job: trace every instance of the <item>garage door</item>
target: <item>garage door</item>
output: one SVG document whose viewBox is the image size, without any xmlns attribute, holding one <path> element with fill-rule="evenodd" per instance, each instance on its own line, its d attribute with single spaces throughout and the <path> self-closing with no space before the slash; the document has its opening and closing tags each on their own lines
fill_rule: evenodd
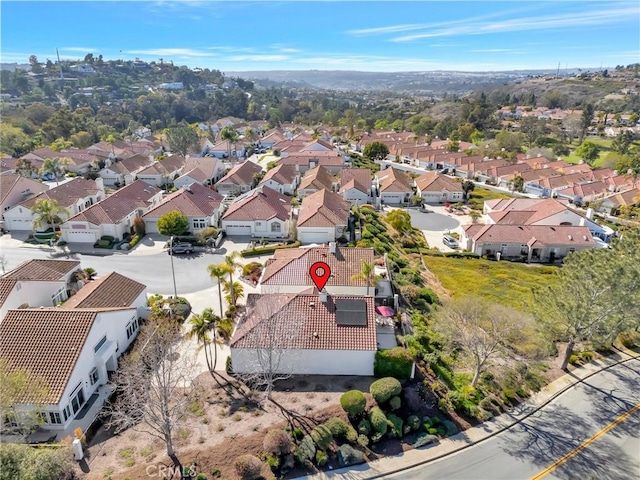
<svg viewBox="0 0 640 480">
<path fill-rule="evenodd" d="M 326 243 L 329 241 L 333 241 L 335 239 L 329 239 L 329 236 L 327 232 L 306 232 L 299 229 L 298 232 L 298 238 L 301 243 L 309 244 L 310 243 L 319 243 L 317 244 Z"/>
<path fill-rule="evenodd" d="M 13 219 L 6 221 L 6 229 L 9 231 L 28 231 L 32 229 L 33 225 L 32 220 Z"/>
<path fill-rule="evenodd" d="M 251 226 L 241 225 L 224 225 L 224 229 L 227 235 L 248 236 L 252 235 L 251 234 Z"/>
<path fill-rule="evenodd" d="M 68 231 L 66 235 L 68 243 L 95 243 L 96 239 L 95 235 L 92 231 L 74 230 L 72 231 Z"/>
</svg>

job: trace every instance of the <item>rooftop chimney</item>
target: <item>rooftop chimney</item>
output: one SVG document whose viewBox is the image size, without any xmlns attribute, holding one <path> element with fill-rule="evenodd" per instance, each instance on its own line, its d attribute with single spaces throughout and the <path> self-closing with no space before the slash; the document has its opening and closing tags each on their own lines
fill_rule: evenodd
<svg viewBox="0 0 640 480">
<path fill-rule="evenodd" d="M 328 294 L 325 288 L 319 293 L 319 301 L 325 304 L 328 302 Z"/>
<path fill-rule="evenodd" d="M 336 254 L 337 250 L 337 246 L 336 242 L 329 242 L 329 252 L 333 254 Z"/>
</svg>

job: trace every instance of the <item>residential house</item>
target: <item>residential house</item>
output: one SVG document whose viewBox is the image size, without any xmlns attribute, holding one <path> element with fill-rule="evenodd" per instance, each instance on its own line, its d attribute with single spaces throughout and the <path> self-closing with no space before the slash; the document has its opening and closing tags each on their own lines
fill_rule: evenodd
<svg viewBox="0 0 640 480">
<path fill-rule="evenodd" d="M 221 194 L 227 196 L 235 196 L 247 192 L 253 188 L 258 182 L 257 178 L 262 172 L 262 166 L 250 161 L 246 161 L 235 166 L 223 177 L 215 184 L 215 189 Z"/>
<path fill-rule="evenodd" d="M 374 299 L 370 297 L 340 295 L 332 296 L 325 294 L 275 294 L 265 295 L 249 294 L 247 298 L 247 312 L 241 319 L 230 343 L 231 362 L 235 373 L 260 373 L 265 367 L 258 359 L 265 356 L 260 353 L 269 348 L 269 339 L 277 338 L 280 357 L 275 369 L 279 374 L 312 375 L 373 375 L 373 366 L 377 343 Z"/>
<path fill-rule="evenodd" d="M 293 196 L 300 182 L 300 173 L 296 170 L 294 166 L 281 164 L 267 171 L 259 184 L 266 186 L 274 190 L 287 195 Z"/>
<path fill-rule="evenodd" d="M 405 205 L 409 203 L 414 193 L 413 182 L 406 174 L 399 170 L 390 167 L 376 173 L 373 180 L 375 189 L 378 194 L 379 203 L 386 205 Z"/>
<path fill-rule="evenodd" d="M 464 196 L 464 192 L 462 188 L 462 183 L 447 176 L 439 174 L 435 171 L 431 171 L 424 174 L 414 180 L 414 184 L 416 188 L 416 195 L 420 196 L 424 203 L 433 204 L 456 203 L 462 201 Z"/>
<path fill-rule="evenodd" d="M 276 129 L 269 130 L 271 131 L 266 132 L 264 136 L 260 140 L 260 145 L 265 148 L 272 148 L 278 143 L 287 140 L 287 136 L 282 132 Z"/>
<path fill-rule="evenodd" d="M 49 189 L 48 185 L 44 184 L 33 179 L 15 174 L 0 175 L 0 207 L 2 215 L 9 210 L 33 195 L 40 193 Z"/>
<path fill-rule="evenodd" d="M 604 181 L 591 181 L 572 185 L 557 191 L 557 198 L 567 198 L 575 204 L 578 205 L 583 205 L 604 197 L 607 194 L 611 192 L 611 187 L 609 183 Z"/>
<path fill-rule="evenodd" d="M 610 195 L 604 198 L 601 206 L 599 210 L 614 215 L 618 215 L 621 207 L 640 206 L 640 188 L 630 188 L 630 189 Z"/>
<path fill-rule="evenodd" d="M 344 200 L 353 205 L 359 205 L 368 204 L 373 202 L 373 191 L 371 173 L 370 169 L 362 168 L 344 168 L 340 174 L 340 185 L 338 193 L 342 195 Z"/>
<path fill-rule="evenodd" d="M 326 168 L 320 166 L 308 170 L 303 174 L 298 187 L 297 194 L 299 198 L 303 198 L 320 190 L 325 189 L 333 192 L 337 191 L 339 184 L 339 178 L 331 174 Z"/>
<path fill-rule="evenodd" d="M 34 221 L 39 216 L 31 210 L 38 200 L 52 200 L 67 211 L 58 213 L 59 218 L 63 221 L 105 198 L 105 192 L 101 177 L 95 180 L 87 180 L 81 177 L 76 177 L 69 181 L 29 197 L 4 213 L 5 229 L 9 231 L 30 231 L 34 229 Z M 42 224 L 39 230 L 46 230 L 51 225 Z"/>
<path fill-rule="evenodd" d="M 321 166 L 325 167 L 332 175 L 339 175 L 345 164 L 345 159 L 340 152 L 332 151 L 315 151 L 313 152 L 298 152 L 289 154 L 284 153 L 278 161 L 278 164 L 291 165 L 297 168 L 302 174 L 311 169 Z"/>
<path fill-rule="evenodd" d="M 92 166 L 96 164 L 101 160 L 105 159 L 89 149 L 83 149 L 71 148 L 62 150 L 53 158 L 64 158 L 68 162 L 63 166 L 66 171 L 82 175 L 89 171 Z"/>
<path fill-rule="evenodd" d="M 209 156 L 213 156 L 219 159 L 224 159 L 228 158 L 233 159 L 244 158 L 246 151 L 244 145 L 240 142 L 236 143 L 229 140 L 223 140 L 210 147 L 207 153 Z"/>
<path fill-rule="evenodd" d="M 223 162 L 213 157 L 188 157 L 182 171 L 182 175 L 173 181 L 174 187 L 179 188 L 183 188 L 193 183 L 197 183 L 204 186 L 208 186 L 212 185 L 225 175 L 226 168 Z"/>
<path fill-rule="evenodd" d="M 173 180 L 179 178 L 186 164 L 186 159 L 178 155 L 171 155 L 160 161 L 156 161 L 150 165 L 137 172 L 136 179 L 157 187 L 164 188 L 173 183 Z"/>
<path fill-rule="evenodd" d="M 228 236 L 251 236 L 257 238 L 289 238 L 291 226 L 291 209 L 290 198 L 266 186 L 261 186 L 236 198 L 223 215 L 221 221 L 221 226 Z"/>
<path fill-rule="evenodd" d="M 62 239 L 70 243 L 88 243 L 93 244 L 103 236 L 111 236 L 118 240 L 122 239 L 125 234 L 129 234 L 135 217 L 144 215 L 148 210 L 161 201 L 163 191 L 142 181 L 136 181 L 126 186 L 121 188 L 103 200 L 93 205 L 67 220 L 61 226 Z"/>
<path fill-rule="evenodd" d="M 7 360 L 11 367 L 27 369 L 34 375 L 44 379 L 48 386 L 48 393 L 41 416 L 43 423 L 40 429 L 57 436 L 58 440 L 72 434 L 76 427 L 86 432 L 114 390 L 109 383 L 109 374 L 117 370 L 119 357 L 129 348 L 139 331 L 140 317 L 146 315 L 143 306 L 146 302 L 146 286 L 115 273 L 83 287 L 73 298 L 73 302 L 57 308 L 19 309 L 9 311 L 0 326 L 0 358 Z M 33 400 L 27 396 L 13 408 L 18 412 L 30 409 Z"/>
<path fill-rule="evenodd" d="M 499 224 L 487 225 L 473 224 L 465 226 L 460 243 L 468 250 L 477 254 L 504 259 L 523 259 L 529 262 L 538 262 L 551 263 L 560 261 L 571 252 L 595 247 L 595 242 L 588 227 L 583 226 L 518 225 L 506 224 Z"/>
<path fill-rule="evenodd" d="M 145 222 L 147 233 L 158 233 L 157 221 L 164 215 L 173 211 L 177 211 L 186 215 L 189 220 L 189 228 L 191 232 L 195 233 L 211 226 L 217 227 L 221 213 L 223 196 L 211 189 L 195 183 L 172 193 L 166 197 L 159 203 L 142 216 Z"/>
<path fill-rule="evenodd" d="M 25 261 L 9 272 L 0 277 L 0 323 L 9 309 L 15 309 L 25 306 L 33 308 L 44 306 L 54 306 L 68 298 L 68 291 L 72 278 L 73 273 L 79 269 L 80 261 L 37 259 Z"/>
<path fill-rule="evenodd" d="M 298 240 L 303 244 L 314 243 L 326 243 L 335 241 L 340 238 L 349 236 L 348 228 L 351 205 L 342 198 L 339 194 L 323 189 L 304 198 L 300 207 L 297 223 Z"/>
<path fill-rule="evenodd" d="M 131 184 L 135 179 L 137 174 L 155 163 L 152 155 L 137 154 L 114 163 L 100 170 L 99 175 L 104 181 L 105 186 L 113 186 L 117 187 Z"/>
</svg>

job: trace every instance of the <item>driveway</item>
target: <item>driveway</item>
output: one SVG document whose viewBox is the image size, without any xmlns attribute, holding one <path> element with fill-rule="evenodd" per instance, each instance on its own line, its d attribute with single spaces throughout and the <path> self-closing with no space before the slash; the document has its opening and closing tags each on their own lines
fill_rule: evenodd
<svg viewBox="0 0 640 480">
<path fill-rule="evenodd" d="M 465 215 L 459 216 L 447 212 L 444 206 L 434 206 L 428 205 L 425 210 L 414 208 L 405 209 L 411 217 L 412 225 L 416 228 L 421 230 L 430 248 L 437 248 L 441 251 L 446 252 L 455 251 L 443 243 L 443 235 L 454 232 L 462 234 L 462 226 L 471 222 L 471 218 Z"/>
</svg>

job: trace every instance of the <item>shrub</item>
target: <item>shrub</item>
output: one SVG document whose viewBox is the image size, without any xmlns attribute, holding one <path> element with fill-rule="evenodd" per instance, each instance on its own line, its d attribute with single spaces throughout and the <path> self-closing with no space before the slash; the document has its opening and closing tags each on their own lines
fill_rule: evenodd
<svg viewBox="0 0 640 480">
<path fill-rule="evenodd" d="M 388 423 L 387 418 L 382 410 L 378 407 L 373 407 L 369 414 L 369 419 L 371 423 L 373 429 L 377 434 L 383 435 L 387 433 L 388 427 Z"/>
<path fill-rule="evenodd" d="M 582 352 L 581 354 L 580 352 L 580 357 L 583 361 L 587 362 L 591 362 L 593 360 L 593 356 L 594 356 L 593 352 Z"/>
<path fill-rule="evenodd" d="M 248 276 L 255 270 L 261 267 L 262 266 L 260 262 L 250 262 L 243 267 L 242 271 L 242 275 L 244 276 Z"/>
<path fill-rule="evenodd" d="M 358 427 L 357 429 L 359 434 L 365 435 L 368 436 L 371 432 L 371 428 L 372 428 L 370 420 L 364 419 L 359 422 Z"/>
<path fill-rule="evenodd" d="M 324 451 L 318 450 L 315 456 L 316 464 L 320 467 L 324 466 L 327 462 L 328 458 L 327 454 Z"/>
<path fill-rule="evenodd" d="M 397 347 L 390 350 L 380 350 L 376 352 L 374 362 L 374 375 L 377 377 L 393 377 L 399 379 L 405 379 L 410 377 L 413 364 L 413 360 L 407 351 L 401 347 Z"/>
<path fill-rule="evenodd" d="M 334 437 L 343 438 L 350 442 L 356 441 L 357 437 L 357 433 L 355 429 L 345 421 L 338 417 L 332 417 L 324 423 L 329 429 Z"/>
<path fill-rule="evenodd" d="M 286 455 L 292 451 L 293 443 L 289 434 L 283 430 L 270 430 L 265 436 L 263 443 L 263 447 L 266 452 L 276 455 Z"/>
<path fill-rule="evenodd" d="M 266 255 L 273 254 L 277 250 L 281 249 L 296 248 L 302 244 L 298 241 L 295 242 L 290 244 L 275 246 L 262 247 L 254 248 L 250 250 L 246 250 L 241 252 L 241 256 L 244 258 L 253 256 Z"/>
<path fill-rule="evenodd" d="M 428 434 L 420 434 L 416 439 L 412 445 L 413 448 L 416 449 L 429 444 L 433 443 L 438 442 L 438 438 L 434 435 Z"/>
<path fill-rule="evenodd" d="M 280 466 L 280 461 L 279 457 L 273 455 L 266 457 L 266 461 L 272 472 L 277 472 Z"/>
<path fill-rule="evenodd" d="M 142 235 L 137 234 L 135 235 L 134 235 L 128 243 L 129 247 L 129 249 L 133 248 L 134 246 L 138 244 L 143 237 Z"/>
<path fill-rule="evenodd" d="M 261 460 L 256 456 L 249 454 L 245 454 L 238 457 L 235 462 L 235 470 L 238 476 L 239 476 L 244 480 L 256 480 L 260 477 L 262 466 Z"/>
<path fill-rule="evenodd" d="M 367 447 L 369 443 L 369 439 L 368 436 L 361 434 L 362 435 L 358 435 L 357 440 L 358 445 L 365 447 Z"/>
<path fill-rule="evenodd" d="M 402 438 L 403 434 L 403 419 L 398 416 L 392 413 L 387 415 L 387 419 L 391 428 L 391 432 L 395 438 Z"/>
<path fill-rule="evenodd" d="M 209 226 L 211 227 L 206 227 L 206 228 L 199 232 L 198 236 L 203 239 L 205 240 L 212 237 L 216 237 L 217 233 L 217 229 L 214 227 Z"/>
<path fill-rule="evenodd" d="M 370 386 L 370 392 L 375 400 L 380 405 L 388 401 L 391 397 L 399 395 L 402 391 L 402 387 L 400 383 L 396 378 L 390 377 L 385 377 L 373 382 Z"/>
<path fill-rule="evenodd" d="M 580 364 L 581 362 L 580 356 L 577 354 L 572 354 L 569 359 L 569 363 L 576 365 Z"/>
<path fill-rule="evenodd" d="M 310 434 L 318 450 L 326 450 L 333 441 L 333 436 L 331 432 L 327 426 L 323 424 L 317 426 L 312 430 Z"/>
<path fill-rule="evenodd" d="M 312 461 L 315 457 L 316 447 L 313 440 L 309 435 L 305 435 L 300 443 L 294 452 L 294 457 L 300 464 L 304 466 L 308 466 Z"/>
<path fill-rule="evenodd" d="M 390 399 L 389 404 L 390 408 L 394 411 L 399 409 L 401 406 L 401 400 L 399 396 L 395 396 Z"/>
<path fill-rule="evenodd" d="M 342 395 L 340 399 L 340 403 L 343 409 L 348 415 L 352 417 L 356 417 L 360 415 L 364 412 L 366 405 L 366 399 L 362 391 L 356 390 L 350 390 Z"/>
<path fill-rule="evenodd" d="M 414 415 L 412 415 L 407 418 L 406 423 L 411 429 L 415 431 L 419 430 L 422 424 L 418 416 Z"/>
<path fill-rule="evenodd" d="M 619 335 L 619 340 L 622 345 L 626 348 L 632 348 L 636 346 L 640 341 L 640 335 L 636 332 L 630 331 L 628 332 L 624 332 Z"/>
</svg>

